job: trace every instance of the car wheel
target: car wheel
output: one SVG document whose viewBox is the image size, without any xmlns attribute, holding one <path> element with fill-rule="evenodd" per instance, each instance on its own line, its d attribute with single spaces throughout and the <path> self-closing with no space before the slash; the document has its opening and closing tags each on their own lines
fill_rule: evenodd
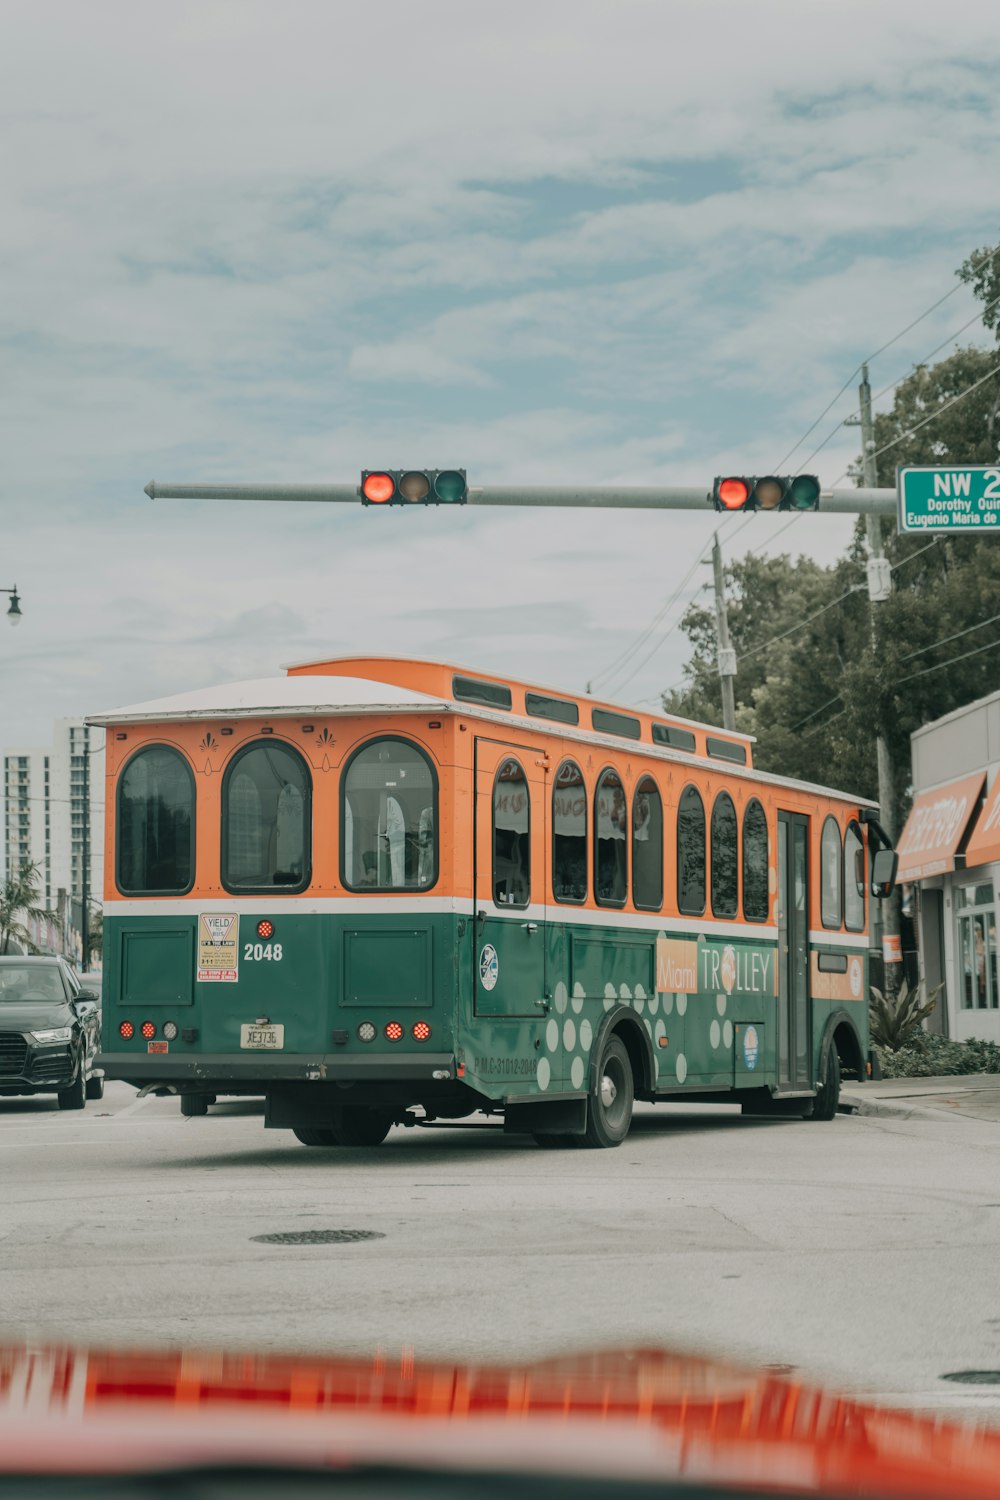
<svg viewBox="0 0 1000 1500">
<path fill-rule="evenodd" d="M 630 1129 L 634 1099 L 634 1082 L 630 1060 L 624 1044 L 618 1036 L 612 1035 L 606 1041 L 596 1073 L 595 1084 L 591 1089 L 588 1104 L 588 1119 L 583 1144 L 595 1148 L 607 1148 L 619 1146 L 626 1138 Z"/>
<path fill-rule="evenodd" d="M 309 1128 L 294 1128 L 293 1133 L 300 1143 L 312 1147 L 334 1147 L 341 1144 L 335 1131 L 331 1129 Z"/>
<path fill-rule="evenodd" d="M 836 1116 L 839 1100 L 841 1077 L 839 1059 L 835 1046 L 831 1040 L 824 1060 L 821 1077 L 815 1098 L 804 1113 L 805 1117 L 814 1120 L 830 1121 Z"/>
<path fill-rule="evenodd" d="M 85 1106 L 86 1093 L 82 1061 L 74 1081 L 68 1088 L 58 1091 L 58 1102 L 60 1110 L 82 1110 Z"/>
<path fill-rule="evenodd" d="M 86 1080 L 85 1089 L 85 1096 L 87 1100 L 94 1101 L 102 1099 L 104 1095 L 104 1077 L 100 1074 L 93 1074 Z"/>
<path fill-rule="evenodd" d="M 209 1104 L 209 1096 L 198 1094 L 182 1094 L 180 1098 L 181 1115 L 185 1117 L 198 1117 L 207 1115 Z"/>
<path fill-rule="evenodd" d="M 339 1113 L 333 1131 L 339 1144 L 346 1146 L 374 1146 L 383 1142 L 394 1122 L 394 1114 L 388 1111 L 362 1107 L 343 1108 Z"/>
</svg>

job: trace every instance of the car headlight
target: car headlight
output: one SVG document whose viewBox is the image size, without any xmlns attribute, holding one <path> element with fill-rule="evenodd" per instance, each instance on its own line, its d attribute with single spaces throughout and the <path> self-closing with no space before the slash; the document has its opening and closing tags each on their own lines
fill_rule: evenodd
<svg viewBox="0 0 1000 1500">
<path fill-rule="evenodd" d="M 65 1026 L 60 1028 L 38 1031 L 32 1031 L 31 1035 L 35 1041 L 43 1043 L 52 1043 L 70 1041 L 73 1034 L 71 1026 Z"/>
</svg>

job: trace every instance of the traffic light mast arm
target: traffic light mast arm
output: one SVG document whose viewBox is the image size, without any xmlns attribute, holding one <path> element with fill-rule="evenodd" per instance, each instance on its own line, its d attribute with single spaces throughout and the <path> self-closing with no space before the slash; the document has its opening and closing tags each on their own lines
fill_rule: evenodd
<svg viewBox="0 0 1000 1500">
<path fill-rule="evenodd" d="M 467 504 L 471 506 L 551 507 L 705 511 L 712 494 L 705 487 L 565 486 L 469 486 Z M 152 500 L 171 499 L 341 503 L 359 505 L 357 484 L 307 485 L 165 484 L 150 481 L 144 491 Z M 818 509 L 825 513 L 897 515 L 896 489 L 871 488 L 822 490 Z"/>
</svg>

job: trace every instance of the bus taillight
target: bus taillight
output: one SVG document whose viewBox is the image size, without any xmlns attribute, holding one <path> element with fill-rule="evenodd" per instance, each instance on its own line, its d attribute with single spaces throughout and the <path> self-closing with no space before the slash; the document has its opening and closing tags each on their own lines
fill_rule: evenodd
<svg viewBox="0 0 1000 1500">
<path fill-rule="evenodd" d="M 134 1035 L 135 1029 L 133 1023 L 129 1020 L 122 1020 L 119 1025 L 119 1033 L 123 1039 L 131 1039 Z"/>
<path fill-rule="evenodd" d="M 141 1030 L 141 1034 L 144 1039 L 149 1040 L 153 1039 L 156 1034 L 156 1025 L 151 1020 L 147 1020 L 142 1023 Z"/>
<path fill-rule="evenodd" d="M 420 1020 L 415 1023 L 412 1028 L 412 1036 L 416 1041 L 421 1042 L 428 1040 L 431 1034 L 431 1029 L 429 1025 L 426 1021 Z"/>
<path fill-rule="evenodd" d="M 389 1041 L 394 1042 L 401 1040 L 404 1034 L 404 1029 L 401 1023 L 397 1021 L 389 1021 L 384 1028 L 384 1034 Z"/>
<path fill-rule="evenodd" d="M 258 937 L 264 940 L 272 939 L 274 932 L 274 924 L 268 919 L 261 919 L 258 923 L 256 929 Z"/>
</svg>

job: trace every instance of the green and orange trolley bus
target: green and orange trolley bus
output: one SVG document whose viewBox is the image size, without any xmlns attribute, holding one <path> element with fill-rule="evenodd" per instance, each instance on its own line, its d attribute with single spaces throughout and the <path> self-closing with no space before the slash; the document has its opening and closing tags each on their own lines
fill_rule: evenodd
<svg viewBox="0 0 1000 1500">
<path fill-rule="evenodd" d="M 751 738 L 437 663 L 368 656 L 301 664 L 282 676 L 190 692 L 91 718 L 107 730 L 103 1071 L 143 1089 L 179 1093 L 185 1114 L 202 1113 L 217 1094 L 264 1095 L 266 1127 L 289 1128 L 309 1147 L 378 1145 L 394 1124 L 452 1120 L 481 1112 L 548 1145 L 618 1146 L 628 1133 L 635 1100 L 740 1101 L 745 1111 L 833 1118 L 843 1076 L 863 1080 L 870 1070 L 867 1023 L 869 918 L 881 837 L 871 806 L 854 797 L 754 770 Z"/>
</svg>

